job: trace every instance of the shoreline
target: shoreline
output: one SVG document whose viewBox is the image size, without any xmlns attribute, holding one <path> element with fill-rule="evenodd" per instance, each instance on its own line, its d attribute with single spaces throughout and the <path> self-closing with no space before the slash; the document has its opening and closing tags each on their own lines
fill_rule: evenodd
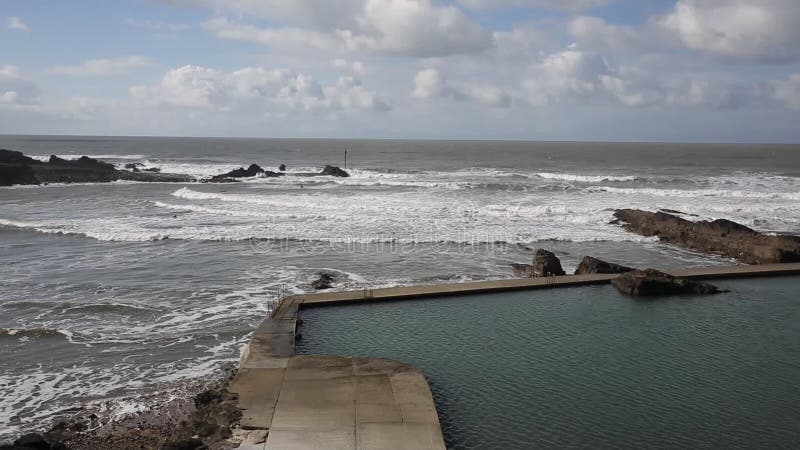
<svg viewBox="0 0 800 450">
<path fill-rule="evenodd" d="M 38 430 L 22 434 L 10 440 L 31 438 L 37 436 L 55 448 L 73 450 L 123 450 L 201 448 L 189 445 L 195 440 L 201 440 L 209 450 L 226 450 L 234 448 L 235 441 L 230 441 L 241 413 L 237 408 L 237 396 L 228 391 L 228 385 L 238 371 L 234 364 L 228 364 L 215 376 L 192 380 L 188 389 L 192 394 L 184 396 L 174 396 L 172 391 L 154 391 L 151 395 L 155 399 L 146 409 L 117 417 L 103 417 L 103 402 L 65 410 L 65 414 L 45 431 Z M 0 442 L 0 449 L 6 449 L 5 445 L 13 445 L 9 442 Z"/>
<path fill-rule="evenodd" d="M 54 448 L 74 450 L 92 450 L 189 449 L 230 450 L 244 443 L 260 444 L 266 441 L 270 428 L 251 424 L 252 416 L 241 422 L 248 410 L 241 405 L 249 403 L 251 408 L 262 400 L 247 400 L 254 392 L 241 385 L 260 381 L 242 381 L 241 377 L 250 378 L 253 370 L 291 370 L 293 363 L 317 373 L 342 370 L 339 363 L 332 363 L 329 356 L 317 362 L 314 356 L 294 356 L 296 325 L 286 328 L 287 321 L 295 322 L 297 312 L 304 306 L 311 307 L 377 301 L 397 301 L 416 298 L 554 288 L 609 283 L 617 274 L 596 274 L 592 276 L 568 275 L 556 277 L 432 285 L 357 291 L 297 295 L 285 297 L 272 311 L 245 346 L 239 365 L 225 367 L 218 379 L 199 384 L 203 387 L 193 396 L 171 399 L 142 411 L 104 423 L 88 406 L 51 427 L 47 432 L 28 434 L 23 436 L 40 436 Z M 673 270 L 674 274 L 689 278 L 704 279 L 800 275 L 800 262 L 791 264 L 748 265 Z M 386 360 L 355 359 L 343 355 L 339 358 L 357 371 L 362 367 L 385 368 L 387 376 L 393 373 L 422 373 L 413 367 Z M 297 364 L 290 361 L 294 358 L 299 358 Z"/>
</svg>

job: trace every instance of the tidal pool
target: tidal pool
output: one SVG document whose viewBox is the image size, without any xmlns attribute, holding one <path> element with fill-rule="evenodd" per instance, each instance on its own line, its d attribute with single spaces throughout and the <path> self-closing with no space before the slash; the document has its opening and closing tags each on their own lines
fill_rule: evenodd
<svg viewBox="0 0 800 450">
<path fill-rule="evenodd" d="M 302 310 L 302 337 L 297 347 L 300 354 L 332 354 L 390 358 L 422 368 L 431 385 L 449 449 L 610 448 L 796 448 L 800 439 L 800 305 L 797 299 L 798 277 L 718 281 L 733 292 L 706 297 L 678 296 L 644 300 L 620 295 L 611 285 L 309 308 Z"/>
</svg>

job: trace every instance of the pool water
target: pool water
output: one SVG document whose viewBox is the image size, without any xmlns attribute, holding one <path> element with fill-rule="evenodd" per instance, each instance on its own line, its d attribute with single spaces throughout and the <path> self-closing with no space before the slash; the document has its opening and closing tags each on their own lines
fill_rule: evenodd
<svg viewBox="0 0 800 450">
<path fill-rule="evenodd" d="M 717 281 L 732 292 L 708 297 L 676 296 L 652 299 L 626 298 L 609 285 L 311 308 L 302 310 L 302 339 L 298 341 L 298 354 L 333 354 L 390 358 L 420 367 L 429 379 L 449 449 L 609 448 L 796 448 L 800 442 L 800 308 L 796 293 L 800 278 L 784 278 Z"/>
</svg>

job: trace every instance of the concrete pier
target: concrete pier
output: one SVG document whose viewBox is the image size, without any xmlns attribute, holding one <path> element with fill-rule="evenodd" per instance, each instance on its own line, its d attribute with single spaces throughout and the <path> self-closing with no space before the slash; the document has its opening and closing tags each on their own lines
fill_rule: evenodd
<svg viewBox="0 0 800 450">
<path fill-rule="evenodd" d="M 239 371 L 228 388 L 239 395 L 239 406 L 242 411 L 241 427 L 253 431 L 251 435 L 264 437 L 243 443 L 241 450 L 308 450 L 315 449 L 338 450 L 445 450 L 445 445 L 432 395 L 424 375 L 417 368 L 391 360 L 342 356 L 295 355 L 298 310 L 304 306 L 406 299 L 601 284 L 610 282 L 617 274 L 594 274 L 526 279 L 511 279 L 451 284 L 429 285 L 296 295 L 284 298 L 254 333 L 243 354 Z M 667 270 L 672 275 L 698 279 L 741 278 L 760 276 L 800 275 L 799 264 L 745 265 Z"/>
</svg>

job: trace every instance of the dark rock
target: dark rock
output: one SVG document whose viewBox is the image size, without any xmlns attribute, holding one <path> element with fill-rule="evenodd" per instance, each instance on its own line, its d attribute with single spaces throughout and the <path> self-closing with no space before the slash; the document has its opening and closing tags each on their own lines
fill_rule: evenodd
<svg viewBox="0 0 800 450">
<path fill-rule="evenodd" d="M 206 450 L 207 448 L 203 442 L 197 439 L 188 439 L 185 440 L 170 442 L 163 444 L 160 448 L 160 450 Z"/>
<path fill-rule="evenodd" d="M 74 160 L 66 160 L 52 154 L 47 164 L 55 166 L 66 166 L 87 168 L 91 168 L 96 170 L 115 171 L 116 169 L 113 164 L 108 163 L 84 156 Z"/>
<path fill-rule="evenodd" d="M 533 271 L 534 277 L 553 276 L 561 276 L 566 274 L 562 267 L 559 259 L 552 252 L 542 249 L 538 249 L 533 260 Z"/>
<path fill-rule="evenodd" d="M 285 164 L 281 164 L 279 167 L 279 171 L 283 172 L 286 171 L 286 166 Z"/>
<path fill-rule="evenodd" d="M 349 173 L 340 168 L 336 166 L 326 165 L 319 175 L 325 175 L 337 177 L 350 177 Z"/>
<path fill-rule="evenodd" d="M 52 437 L 36 433 L 30 433 L 22 436 L 13 442 L 13 445 L 8 445 L 0 446 L 0 450 L 69 450 L 66 446 L 58 442 L 54 439 Z"/>
<path fill-rule="evenodd" d="M 25 435 L 14 441 L 15 445 L 26 447 L 34 449 L 49 450 L 51 443 L 47 440 L 40 434 L 33 433 Z"/>
<path fill-rule="evenodd" d="M 142 163 L 137 162 L 135 163 L 131 163 L 125 164 L 124 168 L 132 171 L 135 172 L 139 171 L 139 167 L 143 167 L 145 165 Z"/>
<path fill-rule="evenodd" d="M 319 278 L 312 282 L 312 288 L 316 290 L 328 289 L 332 288 L 332 284 L 334 283 L 335 279 L 335 275 L 330 273 L 322 272 L 318 274 Z"/>
<path fill-rule="evenodd" d="M 22 152 L 0 149 L 0 164 L 20 164 L 31 165 L 44 164 L 41 161 L 25 156 Z"/>
<path fill-rule="evenodd" d="M 214 176 L 214 177 L 206 179 L 202 179 L 201 182 L 204 183 L 236 183 L 240 182 L 240 180 L 233 178 L 224 177 L 218 176 Z"/>
<path fill-rule="evenodd" d="M 724 292 L 713 285 L 706 283 L 683 278 L 675 277 L 666 273 L 651 269 L 635 270 L 623 274 L 613 279 L 612 284 L 621 292 L 625 294 L 639 296 L 671 295 L 678 294 L 695 294 L 706 295 Z"/>
<path fill-rule="evenodd" d="M 622 209 L 614 212 L 615 222 L 621 224 L 626 230 L 645 236 L 657 236 L 660 241 L 703 252 L 717 254 L 737 259 L 748 264 L 758 264 L 800 262 L 800 237 L 784 235 L 774 236 L 758 232 L 738 223 L 723 219 L 693 222 L 665 212 L 653 212 L 631 209 Z"/>
<path fill-rule="evenodd" d="M 161 169 L 156 167 L 152 167 L 154 168 L 146 168 L 142 169 L 144 172 L 159 173 L 161 172 Z"/>
<path fill-rule="evenodd" d="M 611 274 L 628 272 L 635 269 L 628 267 L 600 260 L 590 256 L 585 256 L 575 270 L 575 275 L 584 274 Z"/>
<path fill-rule="evenodd" d="M 538 249 L 535 254 L 532 264 L 511 264 L 512 268 L 516 276 L 526 278 L 531 278 L 551 276 L 561 276 L 566 274 L 561 265 L 560 261 L 553 253 L 543 249 Z"/>
<path fill-rule="evenodd" d="M 39 180 L 37 179 L 31 166 L 23 164 L 0 164 L 0 186 L 25 185 L 36 185 L 40 184 Z"/>
<path fill-rule="evenodd" d="M 118 171 L 117 174 L 121 180 L 128 180 L 142 182 L 152 182 L 175 183 L 188 183 L 198 181 L 190 175 L 169 173 L 163 173 L 151 171 L 130 172 L 124 171 Z"/>
<path fill-rule="evenodd" d="M 240 178 L 248 178 L 260 175 L 268 177 L 276 177 L 284 175 L 274 172 L 265 170 L 256 164 L 251 164 L 247 169 L 243 168 L 236 169 L 227 173 L 222 174 L 211 177 L 208 181 L 213 182 L 230 182 L 231 179 Z"/>
<path fill-rule="evenodd" d="M 526 278 L 533 278 L 534 276 L 533 266 L 528 264 L 524 264 L 512 263 L 511 265 L 514 273 L 517 277 Z"/>
</svg>

